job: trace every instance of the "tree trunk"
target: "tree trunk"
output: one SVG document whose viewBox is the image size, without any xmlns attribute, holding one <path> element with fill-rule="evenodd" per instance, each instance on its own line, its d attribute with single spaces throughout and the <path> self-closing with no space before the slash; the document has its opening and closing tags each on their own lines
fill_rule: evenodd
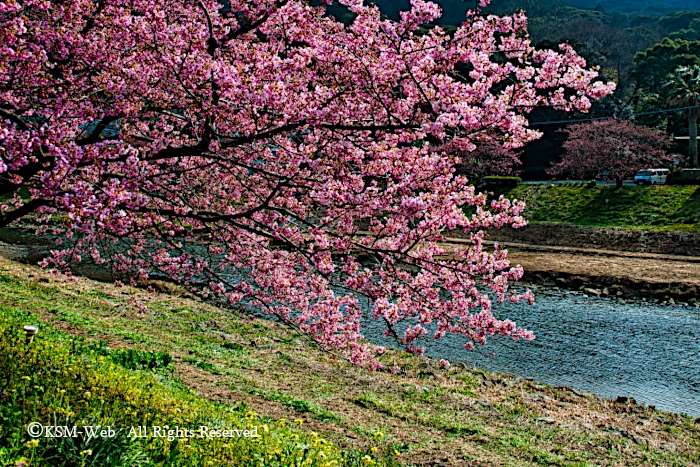
<svg viewBox="0 0 700 467">
<path fill-rule="evenodd" d="M 689 144 L 690 166 L 694 168 L 698 166 L 698 158 L 697 135 L 697 116 L 693 116 L 689 118 Z"/>
</svg>

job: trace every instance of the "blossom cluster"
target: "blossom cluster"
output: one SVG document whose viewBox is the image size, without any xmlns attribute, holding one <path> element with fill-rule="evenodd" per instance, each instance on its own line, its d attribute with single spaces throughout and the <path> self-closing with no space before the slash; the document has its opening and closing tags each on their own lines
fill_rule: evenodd
<svg viewBox="0 0 700 467">
<path fill-rule="evenodd" d="M 510 293 L 509 283 L 522 277 L 522 269 L 509 263 L 505 249 L 487 249 L 483 241 L 486 229 L 524 226 L 523 203 L 502 199 L 489 201 L 462 176 L 455 175 L 455 151 L 472 151 L 485 135 L 508 149 L 517 148 L 540 135 L 528 127 L 527 113 L 538 105 L 586 112 L 592 100 L 612 91 L 567 43 L 556 50 L 535 50 L 527 34 L 525 14 L 501 17 L 470 11 L 457 31 L 448 35 L 441 27 L 419 28 L 440 16 L 440 6 L 424 0 L 414 0 L 398 22 L 382 18 L 377 7 L 357 0 L 341 0 L 356 16 L 348 27 L 327 14 L 325 8 L 300 0 L 231 0 L 224 9 L 217 0 L 186 0 L 166 4 L 152 0 L 0 0 L 0 200 L 0 227 L 35 212 L 44 223 L 39 231 L 60 234 L 70 241 L 53 258 L 56 268 L 65 269 L 83 253 L 135 281 L 156 275 L 210 290 L 234 303 L 245 302 L 296 324 L 328 349 L 340 351 L 356 364 L 377 367 L 376 351 L 361 339 L 362 300 L 369 300 L 372 316 L 385 322 L 387 331 L 410 350 L 421 351 L 420 340 L 449 333 L 463 336 L 467 349 L 493 335 L 532 339 L 532 334 L 492 315 L 492 300 L 532 300 L 531 295 Z M 449 230 L 462 230 L 472 244 L 450 252 L 439 245 Z"/>
</svg>

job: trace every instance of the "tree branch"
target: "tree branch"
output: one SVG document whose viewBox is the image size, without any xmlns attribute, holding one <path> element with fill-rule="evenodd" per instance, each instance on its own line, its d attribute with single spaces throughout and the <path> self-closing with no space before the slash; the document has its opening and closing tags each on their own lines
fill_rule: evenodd
<svg viewBox="0 0 700 467">
<path fill-rule="evenodd" d="M 23 131 L 29 131 L 29 127 L 27 123 L 14 113 L 0 107 L 0 118 L 11 121 L 16 124 L 19 129 Z"/>
<path fill-rule="evenodd" d="M 254 30 L 268 20 L 271 12 L 275 12 L 281 8 L 288 3 L 288 0 L 280 0 L 272 7 L 271 11 L 266 12 L 257 20 L 234 31 L 230 31 L 227 35 L 227 39 L 231 40 L 241 36 Z"/>
<path fill-rule="evenodd" d="M 0 228 L 6 227 L 13 222 L 33 212 L 40 207 L 49 205 L 49 201 L 42 199 L 33 199 L 14 210 L 9 212 L 0 213 Z"/>
</svg>

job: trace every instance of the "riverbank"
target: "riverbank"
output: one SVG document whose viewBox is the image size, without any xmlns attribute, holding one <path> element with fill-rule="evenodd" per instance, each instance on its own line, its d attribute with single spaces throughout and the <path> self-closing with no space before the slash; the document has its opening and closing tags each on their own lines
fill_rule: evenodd
<svg viewBox="0 0 700 467">
<path fill-rule="evenodd" d="M 0 467 L 59 466 L 102 467 L 131 467 L 166 466 L 171 467 L 224 465 L 241 467 L 280 466 L 299 465 L 301 459 L 308 467 L 324 467 L 359 464 L 365 455 L 378 467 L 395 467 L 395 459 L 376 457 L 373 452 L 342 451 L 315 433 L 307 433 L 285 420 L 272 420 L 249 409 L 244 403 L 223 405 L 199 396 L 171 377 L 171 357 L 167 353 L 129 348 L 114 349 L 56 330 L 25 310 L 0 303 L 0 439 Z M 28 339 L 27 322 L 38 325 L 39 333 Z M 1 282 L 13 281 L 8 276 L 0 276 Z"/>
<path fill-rule="evenodd" d="M 487 232 L 489 242 L 497 241 L 509 250 L 511 263 L 523 265 L 525 272 L 523 281 L 531 285 L 577 291 L 591 295 L 650 300 L 660 303 L 667 302 L 687 303 L 691 306 L 700 306 L 700 233 L 686 232 L 663 232 L 571 226 L 559 224 L 533 224 L 521 229 L 503 229 Z M 0 256 L 36 265 L 54 246 L 50 241 L 38 237 L 26 229 L 0 229 Z M 113 280 L 109 271 L 86 261 L 75 266 L 74 273 L 95 279 L 109 281 Z M 448 242 L 460 244 L 465 242 L 454 232 Z"/>
<path fill-rule="evenodd" d="M 511 262 L 523 266 L 525 272 L 524 281 L 533 285 L 580 291 L 591 295 L 650 300 L 660 303 L 682 302 L 696 307 L 700 302 L 700 233 L 685 231 L 661 231 L 623 228 L 609 228 L 547 223 L 534 223 L 520 229 L 501 229 L 488 232 L 487 237 L 489 242 L 496 242 L 508 249 Z M 464 234 L 452 232 L 448 243 L 463 243 Z"/>
<path fill-rule="evenodd" d="M 643 253 L 651 255 L 658 255 L 691 256 L 700 257 L 700 232 L 685 230 L 661 230 L 650 228 L 635 228 L 586 226 L 552 222 L 533 222 L 528 218 L 529 223 L 526 227 L 518 229 L 511 229 L 507 228 L 489 231 L 488 236 L 490 240 L 514 244 L 521 244 L 534 245 L 545 247 L 557 247 Z"/>
<path fill-rule="evenodd" d="M 683 303 L 692 306 L 700 306 L 700 261 L 689 261 L 630 257 L 610 255 L 571 253 L 559 253 L 524 251 L 509 248 L 511 262 L 524 266 L 525 272 L 523 280 L 532 284 L 569 290 L 575 290 L 589 295 L 625 299 L 633 298 L 647 300 L 665 304 Z"/>
<path fill-rule="evenodd" d="M 298 334 L 275 323 L 244 317 L 189 298 L 175 286 L 169 286 L 173 294 L 152 293 L 81 278 L 71 284 L 38 268 L 0 258 L 0 305 L 22 310 L 41 323 L 41 334 L 52 328 L 88 342 L 102 341 L 111 348 L 133 348 L 166 352 L 174 358 L 173 379 L 204 398 L 224 404 L 246 403 L 256 413 L 276 419 L 301 420 L 302 430 L 319 432 L 342 448 L 362 451 L 378 446 L 377 456 L 392 455 L 404 465 L 504 466 L 557 465 L 565 466 L 636 465 L 692 466 L 700 463 L 700 422 L 684 416 L 661 412 L 626 400 L 606 400 L 564 387 L 552 387 L 523 379 L 456 366 L 444 371 L 434 361 L 390 350 L 384 360 L 387 366 L 399 365 L 402 373 L 383 372 L 368 373 L 322 352 Z M 148 311 L 141 314 L 129 300 L 136 299 L 148 306 Z"/>
</svg>

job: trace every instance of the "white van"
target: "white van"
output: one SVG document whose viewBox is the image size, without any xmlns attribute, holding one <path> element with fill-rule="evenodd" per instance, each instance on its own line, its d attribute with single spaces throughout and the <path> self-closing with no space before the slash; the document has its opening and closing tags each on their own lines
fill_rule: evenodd
<svg viewBox="0 0 700 467">
<path fill-rule="evenodd" d="M 639 185 L 650 184 L 648 185 L 664 184 L 666 183 L 666 179 L 670 172 L 668 169 L 660 168 L 662 169 L 645 169 L 638 172 L 637 173 L 634 178 L 634 182 Z"/>
</svg>

